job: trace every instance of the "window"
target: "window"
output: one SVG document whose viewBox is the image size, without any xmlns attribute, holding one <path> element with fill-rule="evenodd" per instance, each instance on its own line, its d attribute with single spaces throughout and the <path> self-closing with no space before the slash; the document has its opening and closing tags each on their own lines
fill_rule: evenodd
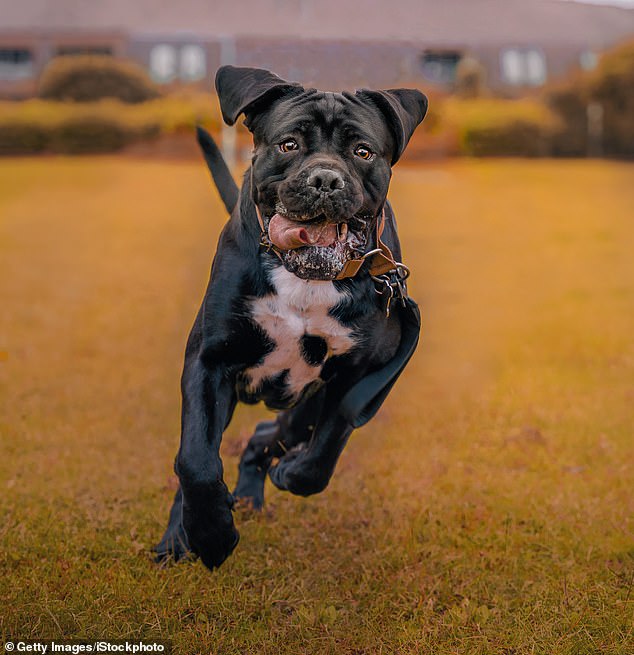
<svg viewBox="0 0 634 655">
<path fill-rule="evenodd" d="M 588 71 L 593 70 L 597 67 L 599 58 L 596 52 L 589 50 L 585 50 L 587 51 L 582 52 L 579 58 L 579 62 L 582 69 Z"/>
<path fill-rule="evenodd" d="M 503 75 L 506 81 L 515 85 L 523 84 L 523 70 L 522 56 L 520 52 L 516 50 L 508 50 L 503 54 L 502 67 Z"/>
<path fill-rule="evenodd" d="M 30 50 L 23 48 L 0 48 L 0 79 L 9 80 L 14 80 L 27 79 L 33 77 L 33 57 Z"/>
<path fill-rule="evenodd" d="M 501 61 L 503 78 L 507 83 L 515 85 L 541 86 L 546 80 L 547 74 L 546 61 L 544 55 L 540 51 L 533 49 L 526 50 L 510 49 L 503 52 Z"/>
<path fill-rule="evenodd" d="M 421 66 L 423 75 L 431 81 L 443 84 L 451 84 L 455 79 L 457 65 L 462 57 L 462 53 L 451 51 L 427 51 L 423 53 L 421 60 Z"/>
<path fill-rule="evenodd" d="M 180 56 L 180 78 L 185 81 L 196 81 L 205 78 L 207 73 L 206 58 L 205 50 L 199 45 L 186 45 L 181 49 Z"/>
<path fill-rule="evenodd" d="M 150 53 L 150 70 L 151 76 L 156 82 L 165 83 L 172 81 L 175 77 L 177 73 L 177 54 L 174 46 L 167 44 L 161 44 L 153 47 Z"/>
<path fill-rule="evenodd" d="M 57 50 L 57 55 L 63 56 L 68 55 L 112 55 L 114 50 L 109 46 L 102 46 L 79 45 L 75 46 L 60 46 Z"/>
<path fill-rule="evenodd" d="M 525 61 L 526 73 L 528 84 L 535 86 L 543 85 L 546 80 L 546 66 L 545 59 L 542 53 L 536 50 L 530 50 L 524 54 Z"/>
</svg>

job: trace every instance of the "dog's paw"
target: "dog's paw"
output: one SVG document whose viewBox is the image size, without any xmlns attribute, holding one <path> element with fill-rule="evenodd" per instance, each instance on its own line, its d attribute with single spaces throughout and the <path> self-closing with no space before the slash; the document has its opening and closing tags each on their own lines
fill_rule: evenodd
<svg viewBox="0 0 634 655">
<path fill-rule="evenodd" d="M 296 495 L 307 496 L 321 492 L 325 489 L 329 481 L 327 477 L 307 459 L 301 450 L 293 450 L 286 454 L 269 472 L 270 478 L 274 485 L 280 489 L 288 491 Z"/>
<path fill-rule="evenodd" d="M 187 537 L 187 541 L 192 551 L 199 556 L 204 565 L 211 570 L 220 566 L 229 556 L 238 544 L 239 534 L 235 527 L 231 510 L 234 504 L 233 496 L 226 491 L 226 487 L 222 484 L 222 489 L 216 487 L 203 489 L 198 488 L 192 495 L 196 499 L 193 504 L 185 493 L 183 508 L 183 526 Z"/>
</svg>

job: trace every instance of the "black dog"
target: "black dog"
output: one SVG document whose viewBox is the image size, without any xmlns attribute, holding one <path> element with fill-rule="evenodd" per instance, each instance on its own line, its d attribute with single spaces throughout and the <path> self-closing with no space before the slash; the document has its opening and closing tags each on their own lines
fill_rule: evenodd
<svg viewBox="0 0 634 655">
<path fill-rule="evenodd" d="M 420 320 L 416 304 L 407 297 L 404 280 L 409 272 L 402 264 L 395 222 L 386 198 L 393 164 L 398 160 L 427 107 L 426 98 L 417 90 L 361 91 L 340 94 L 307 89 L 259 69 L 224 67 L 217 72 L 216 86 L 224 119 L 231 126 L 242 113 L 256 145 L 240 194 L 209 135 L 199 131 L 199 140 L 231 218 L 221 234 L 206 293 L 187 343 L 182 384 L 182 436 L 175 467 L 180 482 L 165 534 L 156 549 L 158 559 L 179 558 L 193 550 L 210 569 L 219 566 L 239 542 L 231 513 L 234 497 L 248 499 L 256 507 L 261 507 L 266 473 L 277 487 L 304 496 L 324 490 L 350 434 L 374 415 L 412 354 L 418 339 Z M 281 411 L 275 421 L 259 423 L 242 456 L 237 486 L 232 497 L 225 485 L 219 450 L 221 438 L 238 400 L 248 403 L 264 401 L 267 406 Z"/>
</svg>

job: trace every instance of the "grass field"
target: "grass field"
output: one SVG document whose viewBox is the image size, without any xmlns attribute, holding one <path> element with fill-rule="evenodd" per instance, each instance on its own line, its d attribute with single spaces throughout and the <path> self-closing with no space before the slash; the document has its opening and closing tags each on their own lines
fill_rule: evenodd
<svg viewBox="0 0 634 655">
<path fill-rule="evenodd" d="M 417 354 L 378 418 L 353 436 L 327 492 L 304 500 L 267 487 L 268 506 L 260 516 L 239 509 L 240 546 L 223 567 L 212 575 L 198 562 L 158 569 L 148 551 L 162 533 L 176 482 L 170 468 L 178 445 L 180 364 L 186 336 L 204 289 L 223 215 L 202 163 L 171 163 L 109 158 L 0 160 L 0 265 L 1 487 L 0 626 L 4 638 L 170 638 L 177 653 L 326 655 L 455 654 L 633 655 L 634 641 L 634 164 L 606 162 L 458 161 L 397 168 L 391 191 L 412 276 L 410 289 L 424 311 L 423 338 Z M 238 454 L 262 408 L 240 408 L 226 434 L 222 449 L 229 485 L 235 482 Z"/>
</svg>

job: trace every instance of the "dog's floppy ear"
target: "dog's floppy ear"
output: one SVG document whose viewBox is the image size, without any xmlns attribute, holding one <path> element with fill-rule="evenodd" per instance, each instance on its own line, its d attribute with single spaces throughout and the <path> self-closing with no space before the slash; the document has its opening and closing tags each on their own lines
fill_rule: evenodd
<svg viewBox="0 0 634 655">
<path fill-rule="evenodd" d="M 249 127 L 250 114 L 257 109 L 290 92 L 303 90 L 300 84 L 285 81 L 274 74 L 262 69 L 243 67 L 236 67 L 227 65 L 220 68 L 217 72 L 215 82 L 224 121 L 229 125 L 233 125 L 241 113 L 244 113 L 246 118 L 245 125 Z"/>
<path fill-rule="evenodd" d="M 392 165 L 398 161 L 415 129 L 422 121 L 427 111 L 428 103 L 426 96 L 416 89 L 392 89 L 380 91 L 361 89 L 356 92 L 356 96 L 369 100 L 384 114 L 395 139 L 395 149 L 392 160 Z"/>
</svg>

